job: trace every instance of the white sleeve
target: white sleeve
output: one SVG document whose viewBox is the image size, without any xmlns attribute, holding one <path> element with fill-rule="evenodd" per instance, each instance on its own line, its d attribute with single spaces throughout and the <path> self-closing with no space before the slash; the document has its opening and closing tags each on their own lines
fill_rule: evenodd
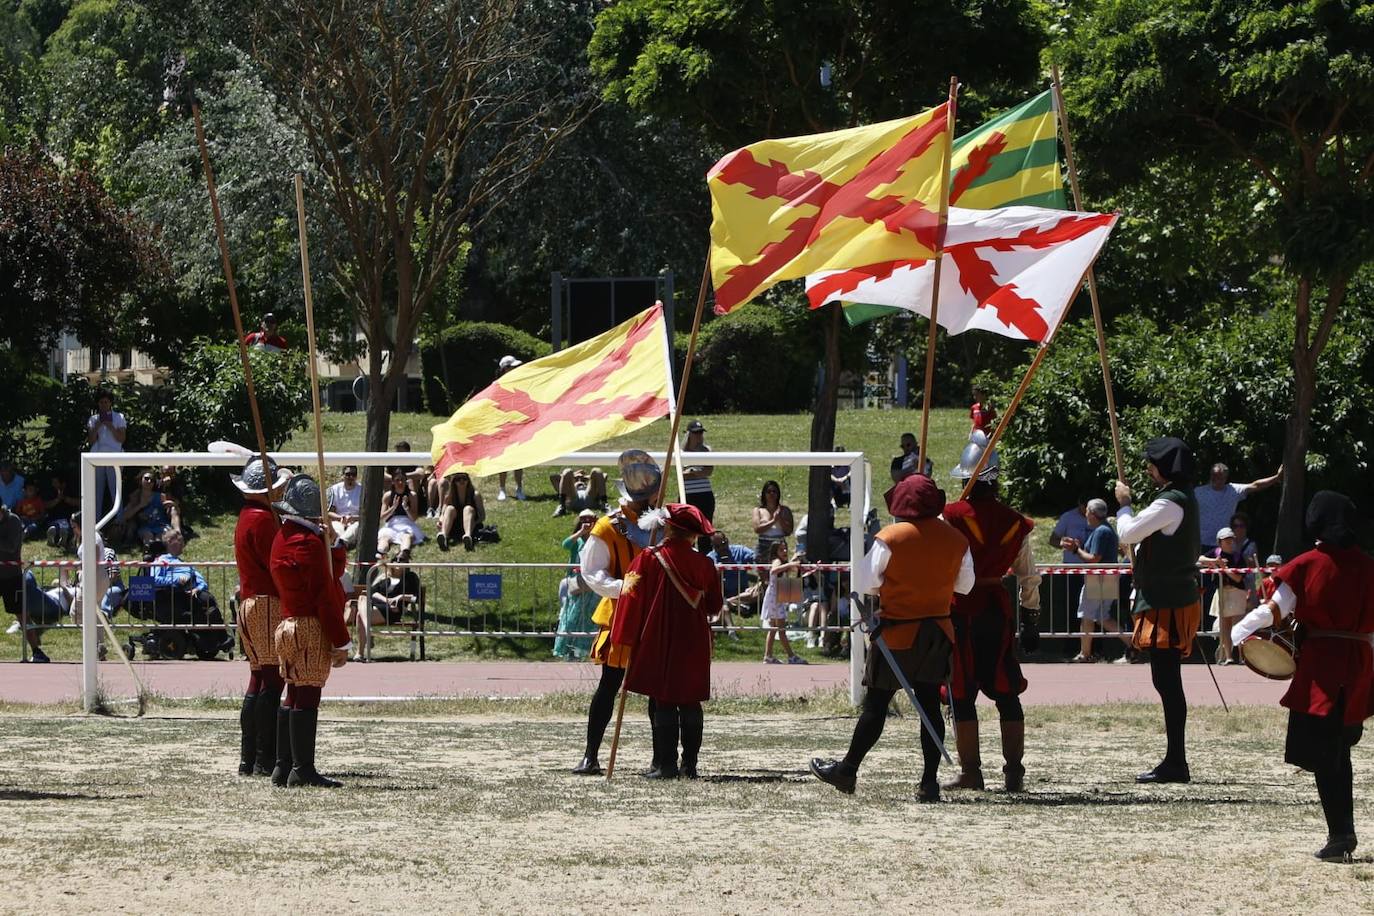
<svg viewBox="0 0 1374 916">
<path fill-rule="evenodd" d="M 1183 508 L 1177 504 L 1167 499 L 1157 499 L 1151 503 L 1138 515 L 1134 515 L 1129 507 L 1122 507 L 1117 514 L 1117 532 L 1120 543 L 1126 545 L 1139 543 L 1152 534 L 1158 532 L 1169 535 L 1176 533 L 1184 518 Z"/>
<path fill-rule="evenodd" d="M 976 583 L 976 574 L 971 550 L 966 549 L 954 585 L 954 591 L 958 594 L 968 594 Z"/>
<path fill-rule="evenodd" d="M 1279 620 L 1293 613 L 1296 603 L 1296 596 L 1286 583 L 1281 583 L 1272 597 L 1247 614 L 1242 620 L 1233 626 L 1231 633 L 1232 641 L 1237 644 L 1243 642 L 1260 629 L 1273 625 L 1275 621 L 1273 609 L 1277 607 Z"/>
<path fill-rule="evenodd" d="M 615 599 L 620 596 L 622 580 L 611 576 L 608 571 L 611 557 L 609 547 L 598 536 L 592 535 L 587 538 L 580 554 L 581 575 L 593 592 L 603 597 Z"/>
<path fill-rule="evenodd" d="M 1270 600 L 1278 607 L 1281 617 L 1285 618 L 1290 616 L 1294 613 L 1296 605 L 1296 596 L 1288 584 L 1281 582 Z"/>
<path fill-rule="evenodd" d="M 1021 607 L 1031 610 L 1039 610 L 1040 606 L 1039 588 L 1042 578 L 1035 565 L 1032 550 L 1030 537 L 1025 537 L 1011 569 L 1017 580 L 1019 594 L 1018 600 Z"/>
<path fill-rule="evenodd" d="M 855 568 L 855 590 L 861 594 L 876 594 L 884 581 L 885 570 L 891 558 L 890 548 L 881 540 L 875 538 L 869 551 Z"/>
</svg>

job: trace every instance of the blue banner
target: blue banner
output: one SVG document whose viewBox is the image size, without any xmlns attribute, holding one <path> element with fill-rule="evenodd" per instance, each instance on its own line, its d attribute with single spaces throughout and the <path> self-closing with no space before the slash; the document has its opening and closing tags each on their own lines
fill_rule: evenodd
<svg viewBox="0 0 1374 916">
<path fill-rule="evenodd" d="M 468 579 L 468 600 L 500 600 L 502 596 L 502 574 L 469 574 Z"/>
</svg>

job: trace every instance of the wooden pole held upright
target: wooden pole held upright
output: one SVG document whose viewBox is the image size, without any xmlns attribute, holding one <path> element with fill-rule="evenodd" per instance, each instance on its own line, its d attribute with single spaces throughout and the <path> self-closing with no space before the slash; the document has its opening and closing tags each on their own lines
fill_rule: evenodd
<svg viewBox="0 0 1374 916">
<path fill-rule="evenodd" d="M 223 221 L 201 120 L 199 104 L 192 104 L 192 112 L 196 136 L 211 205 L 218 246 L 220 251 L 242 369 L 244 374 L 260 459 L 265 477 L 271 482 L 265 437 L 245 340 L 245 334 L 238 302 L 236 288 Z"/>
<path fill-rule="evenodd" d="M 1097 344 L 1107 403 L 1109 421 L 1118 479 L 1125 481 L 1125 468 L 1112 380 L 1110 372 L 1105 334 L 1094 270 L 1090 267 L 1087 273 L 1087 281 L 1095 327 Z M 1065 147 L 1066 162 L 1075 210 L 1081 212 L 1082 206 L 1070 129 L 1063 100 L 1057 64 L 1051 64 L 1053 96 Z"/>
<path fill-rule="evenodd" d="M 321 527 L 324 535 L 326 563 L 330 581 L 334 581 L 337 575 L 333 567 L 332 551 L 329 546 L 331 529 L 325 492 L 326 483 L 322 431 L 322 418 L 316 360 L 316 340 L 313 319 L 313 302 L 303 190 L 303 177 L 299 172 L 294 175 L 294 182 L 305 309 L 309 370 L 311 389 L 319 489 Z"/>
<path fill-rule="evenodd" d="M 678 390 L 676 404 L 672 414 L 671 429 L 659 488 L 654 505 L 661 505 L 666 492 L 670 472 L 677 448 L 677 438 L 680 420 L 691 374 L 707 292 L 711 279 L 709 246 L 694 314 L 691 334 Z M 628 672 L 634 656 L 631 652 L 631 658 L 626 667 L 626 678 L 622 683 L 618 699 L 615 723 L 606 773 L 607 781 L 613 777 L 628 690 Z M 672 307 L 670 302 L 664 307 Z"/>
<path fill-rule="evenodd" d="M 957 109 L 958 79 L 951 75 L 947 105 L 944 153 L 942 163 L 939 193 L 939 219 L 934 260 L 932 294 L 926 350 L 926 360 L 918 457 L 918 472 L 924 473 L 927 451 L 927 442 L 933 385 L 933 379 L 938 321 L 938 308 L 944 245 L 948 219 L 949 194 L 953 133 Z"/>
</svg>

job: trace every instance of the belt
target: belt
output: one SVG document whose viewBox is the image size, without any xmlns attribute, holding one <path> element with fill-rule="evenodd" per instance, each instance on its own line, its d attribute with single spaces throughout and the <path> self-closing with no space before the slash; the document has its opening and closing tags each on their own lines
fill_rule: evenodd
<svg viewBox="0 0 1374 916">
<path fill-rule="evenodd" d="M 1303 639 L 1324 638 L 1343 639 L 1366 643 L 1374 647 L 1374 633 L 1363 633 L 1351 631 L 1335 630 L 1308 629 L 1303 632 Z"/>
</svg>

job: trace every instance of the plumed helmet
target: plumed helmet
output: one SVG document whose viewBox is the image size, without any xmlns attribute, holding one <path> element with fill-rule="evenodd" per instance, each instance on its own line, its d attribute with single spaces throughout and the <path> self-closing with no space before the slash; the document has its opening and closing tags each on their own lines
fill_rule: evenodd
<svg viewBox="0 0 1374 916">
<path fill-rule="evenodd" d="M 273 505 L 281 513 L 308 519 L 321 516 L 321 492 L 318 484 L 309 474 L 299 473 L 292 476 L 286 481 L 282 498 Z"/>
<path fill-rule="evenodd" d="M 966 480 L 973 476 L 973 472 L 988 446 L 988 436 L 981 430 L 974 430 L 961 454 L 959 464 L 952 470 L 952 478 Z M 999 457 L 997 451 L 993 450 L 977 479 L 985 481 L 996 481 L 999 474 Z"/>
<path fill-rule="evenodd" d="M 618 485 L 622 494 L 632 500 L 647 500 L 657 494 L 663 475 L 659 466 L 648 453 L 638 449 L 630 449 L 621 453 L 618 460 L 620 475 Z"/>
<path fill-rule="evenodd" d="M 261 457 L 253 457 L 248 460 L 240 474 L 230 474 L 232 484 L 244 494 L 264 495 L 269 492 L 267 477 L 263 471 Z M 268 467 L 273 479 L 270 489 L 274 490 L 282 486 L 291 477 L 291 472 L 287 469 L 279 467 L 269 456 Z"/>
</svg>

